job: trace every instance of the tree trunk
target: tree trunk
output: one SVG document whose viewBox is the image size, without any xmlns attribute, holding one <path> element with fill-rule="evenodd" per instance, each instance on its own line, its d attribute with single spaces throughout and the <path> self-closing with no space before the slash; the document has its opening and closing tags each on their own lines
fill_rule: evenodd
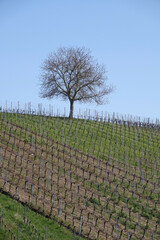
<svg viewBox="0 0 160 240">
<path fill-rule="evenodd" d="M 70 111 L 69 118 L 72 119 L 73 117 L 73 107 L 74 101 L 72 100 L 70 100 Z"/>
</svg>

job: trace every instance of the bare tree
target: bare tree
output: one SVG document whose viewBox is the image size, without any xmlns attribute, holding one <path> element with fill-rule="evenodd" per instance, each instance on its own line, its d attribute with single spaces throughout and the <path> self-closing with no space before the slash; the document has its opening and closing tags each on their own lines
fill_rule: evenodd
<svg viewBox="0 0 160 240">
<path fill-rule="evenodd" d="M 113 87 L 105 85 L 107 80 L 105 67 L 103 65 L 99 65 L 90 54 L 90 50 L 83 47 L 81 48 L 67 47 L 69 48 L 62 47 L 55 52 L 51 53 L 48 57 L 43 63 L 41 67 L 42 71 L 40 79 L 41 79 L 40 90 L 40 96 L 43 98 L 63 97 L 61 98 L 65 100 L 69 99 L 70 105 L 70 112 L 69 117 L 72 118 L 73 116 L 73 106 L 75 101 L 86 102 L 91 102 L 95 101 L 97 104 L 101 104 L 105 101 L 104 97 L 109 94 L 113 91 Z"/>
</svg>

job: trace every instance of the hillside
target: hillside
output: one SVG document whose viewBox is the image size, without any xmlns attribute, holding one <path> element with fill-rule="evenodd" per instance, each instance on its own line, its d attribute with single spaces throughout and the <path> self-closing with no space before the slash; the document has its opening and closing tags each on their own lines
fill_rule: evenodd
<svg viewBox="0 0 160 240">
<path fill-rule="evenodd" d="M 62 223 L 76 233 L 90 239 L 160 239 L 160 182 L 159 178 L 160 134 L 160 129 L 159 125 L 148 125 L 144 123 L 112 119 L 99 120 L 72 119 L 22 114 L 0 113 L 0 142 L 1 156 L 0 167 L 1 173 L 0 184 L 0 188 L 7 192 L 14 198 L 39 212 Z"/>
</svg>

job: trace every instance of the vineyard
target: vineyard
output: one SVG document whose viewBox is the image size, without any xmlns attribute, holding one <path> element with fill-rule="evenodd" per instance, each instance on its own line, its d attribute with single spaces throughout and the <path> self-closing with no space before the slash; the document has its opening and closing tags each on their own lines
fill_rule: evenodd
<svg viewBox="0 0 160 240">
<path fill-rule="evenodd" d="M 68 228 L 73 232 L 87 239 L 129 239 L 133 240 L 148 239 L 160 239 L 160 124 L 152 124 L 143 122 L 112 118 L 98 119 L 70 119 L 63 117 L 57 117 L 40 115 L 0 112 L 0 189 L 27 206 L 48 217 L 55 220 Z"/>
</svg>

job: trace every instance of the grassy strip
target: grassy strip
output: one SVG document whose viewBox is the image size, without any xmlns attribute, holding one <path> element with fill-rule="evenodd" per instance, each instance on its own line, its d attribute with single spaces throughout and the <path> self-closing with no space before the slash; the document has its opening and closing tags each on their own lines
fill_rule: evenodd
<svg viewBox="0 0 160 240">
<path fill-rule="evenodd" d="M 18 233 L 19 239 L 24 240 L 33 240 L 38 238 L 35 234 L 35 230 L 34 232 L 32 226 L 37 229 L 37 233 L 40 234 L 41 238 L 40 239 L 44 238 L 45 240 L 45 236 L 47 236 L 46 240 L 70 240 L 74 239 L 76 240 L 85 239 L 83 238 L 78 236 L 74 236 L 74 234 L 70 231 L 64 227 L 59 225 L 56 221 L 47 218 L 31 210 L 27 207 L 25 207 L 21 204 L 9 197 L 4 194 L 0 193 L 0 214 L 2 217 L 2 210 L 4 213 L 4 219 L 6 226 L 7 224 L 7 229 L 14 233 L 15 236 L 17 236 L 17 231 L 18 229 Z M 5 229 L 0 229 L 0 239 L 6 240 L 7 234 L 4 230 Z M 24 215 L 30 222 L 30 224 L 24 223 Z"/>
</svg>

